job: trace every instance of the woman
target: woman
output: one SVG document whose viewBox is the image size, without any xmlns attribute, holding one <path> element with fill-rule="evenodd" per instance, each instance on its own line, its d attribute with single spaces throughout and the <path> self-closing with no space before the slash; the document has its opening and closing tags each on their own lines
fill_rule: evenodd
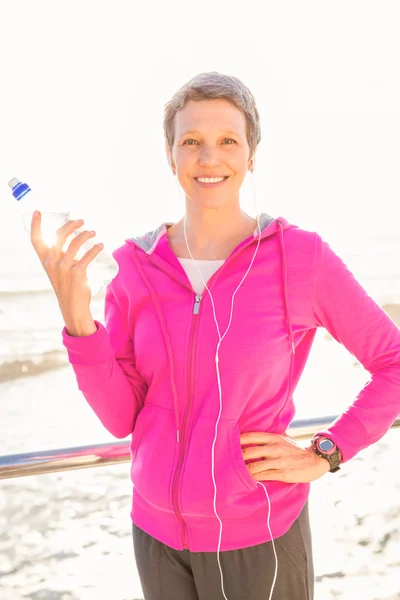
<svg viewBox="0 0 400 600">
<path fill-rule="evenodd" d="M 254 220 L 240 208 L 239 193 L 246 174 L 252 172 L 260 136 L 259 116 L 252 94 L 239 79 L 213 72 L 200 74 L 183 86 L 166 106 L 164 123 L 167 155 L 171 169 L 185 195 L 185 215 L 178 223 L 164 223 L 148 234 L 127 240 L 114 253 L 120 272 L 106 288 L 105 326 L 92 318 L 85 269 L 101 248 L 91 249 L 80 261 L 73 259 L 82 243 L 93 234 L 83 231 L 61 252 L 68 235 L 83 223 L 70 221 L 59 230 L 56 247 L 46 248 L 40 236 L 40 216 L 32 220 L 32 242 L 55 289 L 65 323 L 63 339 L 81 391 L 105 427 L 119 439 L 131 434 L 133 501 L 131 511 L 135 557 L 146 600 L 209 600 L 312 599 L 314 587 L 313 557 L 308 510 L 309 483 L 338 468 L 387 432 L 400 410 L 400 330 L 389 317 L 366 293 L 339 257 L 319 235 L 263 213 Z M 295 414 L 293 395 L 305 365 L 318 327 L 324 327 L 357 358 L 372 375 L 351 406 L 326 431 L 319 431 L 307 448 L 298 445 L 285 433 Z"/>
</svg>

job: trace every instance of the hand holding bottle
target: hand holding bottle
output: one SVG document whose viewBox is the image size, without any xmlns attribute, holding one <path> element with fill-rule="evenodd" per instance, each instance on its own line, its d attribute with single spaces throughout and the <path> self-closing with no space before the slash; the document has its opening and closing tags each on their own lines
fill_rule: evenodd
<svg viewBox="0 0 400 600">
<path fill-rule="evenodd" d="M 86 336 L 94 333 L 98 330 L 90 312 L 91 290 L 88 282 L 86 270 L 88 266 L 103 249 L 103 244 L 97 244 L 89 250 L 78 260 L 76 256 L 80 248 L 86 241 L 95 236 L 95 232 L 85 230 L 77 234 L 72 240 L 64 253 L 63 248 L 68 237 L 83 225 L 83 220 L 69 220 L 56 231 L 56 243 L 49 247 L 43 240 L 41 228 L 41 214 L 33 214 L 31 225 L 31 242 L 36 252 L 56 294 L 66 327 L 71 336 Z"/>
<path fill-rule="evenodd" d="M 76 237 L 81 233 L 78 227 L 65 231 L 60 229 L 71 220 L 71 210 L 60 201 L 57 195 L 57 189 L 53 190 L 47 197 L 36 198 L 29 185 L 14 177 L 7 183 L 12 191 L 12 197 L 16 200 L 14 207 L 20 214 L 23 225 L 28 235 L 31 231 L 34 209 L 41 211 L 41 227 L 38 244 L 41 255 L 45 252 L 44 244 L 48 247 L 53 247 L 56 242 L 55 237 L 56 231 L 60 230 L 60 235 L 65 235 L 61 245 L 57 242 L 58 251 L 60 252 L 66 237 L 71 234 Z M 101 254 L 99 249 L 94 256 L 90 254 L 88 277 L 88 284 L 93 296 L 103 290 L 105 285 L 111 282 L 118 272 L 118 262 L 106 252 Z M 93 240 L 87 234 L 80 249 L 80 253 L 93 247 Z M 72 259 L 68 253 L 67 257 L 71 264 Z M 71 249 L 75 248 L 75 244 Z"/>
</svg>

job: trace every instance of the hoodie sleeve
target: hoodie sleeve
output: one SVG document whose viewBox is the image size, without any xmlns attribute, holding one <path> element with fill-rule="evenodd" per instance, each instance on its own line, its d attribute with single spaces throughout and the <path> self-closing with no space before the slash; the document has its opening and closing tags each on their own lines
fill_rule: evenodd
<svg viewBox="0 0 400 600">
<path fill-rule="evenodd" d="M 338 446 L 343 456 L 343 463 L 347 462 L 361 450 L 376 442 L 388 431 L 400 412 L 400 329 L 381 307 L 369 296 L 344 263 L 340 257 L 336 255 L 327 243 L 317 233 L 313 289 L 313 311 L 316 327 L 323 327 L 357 359 L 372 376 L 346 411 L 337 418 L 328 429 L 315 432 L 330 437 Z"/>
<path fill-rule="evenodd" d="M 145 396 L 147 392 L 147 385 L 136 369 L 134 351 L 125 316 L 119 307 L 112 290 L 111 283 L 106 287 L 105 306 L 105 328 L 99 321 L 95 321 L 98 330 L 90 336 L 75 337 L 70 335 L 65 326 L 62 331 L 63 343 L 67 350 L 69 361 L 74 370 L 79 389 L 106 429 L 117 438 L 124 438 L 132 432 L 138 414 L 143 406 Z"/>
</svg>

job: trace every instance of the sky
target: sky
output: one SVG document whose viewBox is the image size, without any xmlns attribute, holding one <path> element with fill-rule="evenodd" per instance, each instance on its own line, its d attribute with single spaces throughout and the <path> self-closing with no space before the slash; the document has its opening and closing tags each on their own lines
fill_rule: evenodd
<svg viewBox="0 0 400 600">
<path fill-rule="evenodd" d="M 98 240 L 118 246 L 127 238 L 157 227 L 163 221 L 177 221 L 183 214 L 183 206 L 165 157 L 162 121 L 164 105 L 181 85 L 198 73 L 213 70 L 237 76 L 253 91 L 261 117 L 262 139 L 258 152 L 255 179 L 259 211 L 284 217 L 298 226 L 317 231 L 336 247 L 358 235 L 398 233 L 400 212 L 400 38 L 398 31 L 400 8 L 398 1 L 265 1 L 240 2 L 236 0 L 193 3 L 177 0 L 168 3 L 84 0 L 55 1 L 2 0 L 0 7 L 0 70 L 2 85 L 0 120 L 0 262 L 6 258 L 5 249 L 27 249 L 29 245 L 7 183 L 14 176 L 29 184 L 36 195 L 56 208 L 71 207 L 77 218 L 84 217 L 88 228 L 98 231 Z M 242 207 L 250 214 L 256 215 L 250 182 L 246 181 L 241 196 Z"/>
</svg>

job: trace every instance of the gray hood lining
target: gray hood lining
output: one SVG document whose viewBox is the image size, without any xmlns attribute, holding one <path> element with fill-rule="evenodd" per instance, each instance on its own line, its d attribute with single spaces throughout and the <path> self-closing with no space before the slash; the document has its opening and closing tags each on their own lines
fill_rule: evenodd
<svg viewBox="0 0 400 600">
<path fill-rule="evenodd" d="M 159 240 L 166 231 L 168 226 L 172 226 L 174 223 L 170 222 L 166 222 L 157 227 L 156 229 L 141 235 L 129 238 L 125 241 L 133 242 L 144 251 L 150 254 L 157 244 Z M 270 224 L 275 218 L 266 213 L 261 213 L 259 219 L 260 229 L 262 233 Z M 258 233 L 258 228 L 257 225 L 254 233 L 255 237 Z"/>
</svg>

